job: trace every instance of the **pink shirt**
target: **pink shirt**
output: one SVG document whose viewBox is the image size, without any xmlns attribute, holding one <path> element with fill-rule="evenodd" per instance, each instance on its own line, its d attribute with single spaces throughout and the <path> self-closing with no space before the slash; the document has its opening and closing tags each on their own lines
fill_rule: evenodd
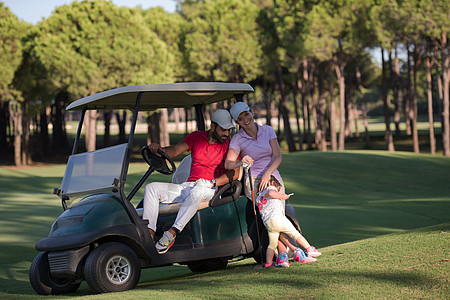
<svg viewBox="0 0 450 300">
<path fill-rule="evenodd" d="M 190 147 L 192 163 L 191 164 L 190 175 L 187 181 L 195 181 L 201 178 L 208 180 L 219 177 L 227 172 L 224 166 L 224 164 L 230 141 L 229 138 L 224 144 L 216 143 L 210 144 L 208 140 L 208 131 L 196 131 L 191 133 L 182 140 Z"/>
<path fill-rule="evenodd" d="M 261 126 L 256 124 L 258 127 L 257 138 L 255 139 L 251 137 L 241 128 L 233 137 L 230 143 L 230 148 L 234 149 L 240 152 L 241 158 L 248 154 L 254 161 L 254 165 L 250 168 L 252 177 L 261 177 L 273 161 L 273 153 L 270 141 L 277 138 L 276 134 L 272 127 L 268 125 Z M 282 179 L 277 169 L 273 174 L 278 180 L 282 180 Z"/>
</svg>

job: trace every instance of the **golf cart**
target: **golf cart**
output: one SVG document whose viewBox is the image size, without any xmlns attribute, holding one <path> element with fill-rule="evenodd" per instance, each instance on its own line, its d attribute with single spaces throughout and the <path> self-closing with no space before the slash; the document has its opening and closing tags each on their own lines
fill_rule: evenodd
<svg viewBox="0 0 450 300">
<path fill-rule="evenodd" d="M 84 279 L 95 293 L 126 291 L 135 287 L 139 281 L 141 269 L 171 265 L 175 263 L 187 265 L 193 272 L 217 270 L 225 268 L 229 260 L 254 257 L 257 262 L 261 262 L 263 249 L 267 242 L 267 234 L 251 199 L 247 198 L 242 190 L 242 179 L 233 181 L 221 188 L 209 202 L 204 202 L 183 231 L 178 234 L 174 245 L 165 254 L 157 254 L 155 243 L 147 228 L 148 221 L 142 219 L 143 204 L 142 199 L 136 207 L 130 202 L 154 171 L 169 175 L 175 173 L 172 180 L 185 181 L 182 174 L 188 174 L 190 163 L 186 157 L 176 170 L 174 162 L 162 151 L 157 155 L 151 152 L 147 146 L 142 148 L 142 155 L 149 168 L 126 196 L 124 191 L 139 111 L 148 111 L 160 108 L 195 107 L 198 129 L 205 130 L 205 123 L 202 109 L 204 105 L 234 98 L 240 102 L 243 96 L 254 91 L 249 84 L 212 82 L 144 85 L 124 87 L 103 92 L 80 99 L 70 104 L 66 110 L 82 110 L 81 116 L 73 147 L 60 188 L 55 189 L 54 193 L 61 197 L 63 212 L 52 225 L 48 236 L 36 242 L 36 250 L 40 251 L 31 264 L 29 276 L 31 284 L 36 292 L 41 295 L 74 293 Z M 77 153 L 85 112 L 91 109 L 131 109 L 133 114 L 128 142 L 90 152 Z M 160 205 L 155 241 L 173 224 L 180 204 Z M 295 211 L 291 205 L 286 205 L 286 214 L 299 229 Z M 184 173 L 175 177 L 182 168 Z"/>
</svg>

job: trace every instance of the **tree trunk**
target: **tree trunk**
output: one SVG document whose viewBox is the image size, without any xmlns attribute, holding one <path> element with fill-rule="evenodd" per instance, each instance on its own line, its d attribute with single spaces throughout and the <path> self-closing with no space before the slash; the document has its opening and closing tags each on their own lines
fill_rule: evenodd
<svg viewBox="0 0 450 300">
<path fill-rule="evenodd" d="M 303 72 L 304 88 L 303 95 L 304 93 L 303 102 L 303 110 L 307 127 L 307 128 L 308 129 L 304 130 L 308 146 L 308 150 L 312 150 L 312 141 L 311 126 L 311 122 L 309 106 L 310 88 L 311 86 L 309 77 L 308 62 L 306 58 L 304 58 L 303 61 Z"/>
<path fill-rule="evenodd" d="M 278 124 L 277 131 L 277 136 L 281 136 L 281 127 L 282 129 L 281 122 L 281 117 L 282 115 L 280 103 L 279 103 L 278 107 L 277 120 L 277 126 Z M 280 98 L 280 95 L 279 96 Z"/>
<path fill-rule="evenodd" d="M 188 108 L 184 108 L 185 116 L 185 134 L 187 135 L 189 131 L 189 110 Z M 150 130 L 149 133 L 150 135 Z M 148 120 L 150 120 L 149 118 Z"/>
<path fill-rule="evenodd" d="M 397 50 L 397 48 L 395 48 L 395 53 L 393 71 L 392 76 L 391 74 L 392 80 L 393 93 L 394 109 L 394 119 L 396 136 L 400 136 L 401 132 L 400 131 L 400 100 L 399 96 L 400 82 L 400 71 L 399 60 Z"/>
<path fill-rule="evenodd" d="M 361 73 L 359 67 L 360 66 L 356 66 L 356 71 L 355 69 L 356 77 L 358 94 L 361 101 L 361 106 L 363 117 L 363 121 L 365 133 L 365 147 L 368 148 L 370 147 L 370 136 L 368 128 L 368 124 L 367 113 L 365 102 L 364 95 L 362 91 L 362 86 Z"/>
<path fill-rule="evenodd" d="M 8 115 L 7 117 L 8 106 L 9 102 L 0 100 L 0 148 L 2 149 L 6 149 L 7 145 L 7 135 Z"/>
<path fill-rule="evenodd" d="M 155 143 L 160 144 L 161 144 L 160 135 L 160 116 L 161 112 L 160 111 L 156 111 L 147 117 L 148 132 L 147 133 L 147 144 Z"/>
<path fill-rule="evenodd" d="M 447 32 L 443 32 L 441 42 L 443 46 L 443 51 L 441 51 L 442 61 L 443 83 L 443 111 L 442 116 L 444 124 L 442 133 L 443 145 L 443 156 L 450 156 L 450 134 L 449 111 L 450 111 L 449 90 L 450 70 L 449 66 L 450 58 L 448 52 Z"/>
<path fill-rule="evenodd" d="M 127 111 L 125 110 L 123 110 L 121 116 L 120 112 L 116 112 L 116 120 L 118 124 L 119 132 L 119 143 L 125 143 L 126 141 L 125 127 L 127 118 Z"/>
<path fill-rule="evenodd" d="M 301 121 L 301 117 L 299 113 L 298 103 L 297 101 L 298 91 L 301 90 L 301 81 L 297 79 L 296 81 L 293 75 L 293 84 L 292 82 L 293 90 L 293 99 L 295 111 L 296 119 L 297 131 L 297 135 L 299 142 L 299 151 L 303 151 L 303 142 L 302 144 L 303 138 L 300 123 L 300 122 L 304 123 L 304 121 Z"/>
<path fill-rule="evenodd" d="M 104 147 L 108 147 L 111 143 L 110 129 L 112 112 L 111 110 L 107 110 L 103 112 L 104 124 L 104 132 L 103 143 Z"/>
<path fill-rule="evenodd" d="M 436 91 L 437 97 L 439 113 L 439 117 L 440 116 L 442 116 L 443 110 L 443 92 L 442 79 L 439 68 L 436 65 L 436 87 L 437 93 Z M 443 120 L 445 120 L 441 117 L 440 117 L 441 125 L 442 130 L 444 128 L 444 124 Z"/>
<path fill-rule="evenodd" d="M 346 101 L 346 137 L 353 137 L 353 131 L 351 127 L 351 124 L 354 119 L 353 111 L 353 107 L 350 94 L 348 93 L 347 92 Z"/>
<path fill-rule="evenodd" d="M 284 136 L 287 143 L 289 152 L 293 152 L 296 151 L 295 143 L 294 143 L 290 125 L 289 118 L 289 111 L 286 104 L 285 93 L 284 83 L 282 79 L 281 66 L 278 62 L 276 73 L 276 75 L 277 83 L 279 91 L 280 109 L 282 115 L 284 128 Z"/>
<path fill-rule="evenodd" d="M 168 112 L 167 108 L 163 108 L 165 109 L 161 109 L 160 120 L 159 119 L 160 126 L 159 124 L 160 130 L 159 132 L 160 136 L 160 143 L 161 147 L 163 147 L 170 146 L 170 142 L 168 130 L 168 125 L 167 127 L 168 121 Z"/>
<path fill-rule="evenodd" d="M 97 110 L 87 110 L 85 116 L 86 132 L 85 130 L 86 141 L 85 146 L 86 144 L 86 151 L 88 152 L 97 150 L 96 149 L 96 142 L 97 122 L 98 114 Z"/>
<path fill-rule="evenodd" d="M 344 151 L 345 147 L 345 92 L 344 69 L 344 65 L 338 61 L 337 57 L 335 56 L 334 55 L 335 66 L 335 70 L 337 78 L 339 89 L 340 116 L 339 142 L 339 151 Z"/>
<path fill-rule="evenodd" d="M 267 113 L 266 114 L 266 124 L 270 126 L 271 126 L 271 120 L 272 116 L 271 111 L 271 104 L 267 82 L 266 78 L 264 76 L 263 81 L 263 102 L 266 108 Z"/>
<path fill-rule="evenodd" d="M 352 112 L 355 129 L 355 136 L 357 137 L 361 136 L 360 135 L 358 124 L 359 116 L 357 105 L 357 99 L 356 95 L 353 95 L 351 99 L 352 99 L 352 105 L 353 107 Z"/>
<path fill-rule="evenodd" d="M 407 73 L 406 87 L 405 100 L 405 113 L 406 133 L 408 136 L 412 135 L 412 121 L 411 116 L 412 114 L 411 109 L 412 105 L 411 104 L 412 94 L 411 73 L 412 75 L 411 63 L 410 58 L 409 45 L 407 45 Z"/>
<path fill-rule="evenodd" d="M 21 104 L 22 116 L 22 164 L 24 165 L 28 165 L 32 164 L 31 152 L 30 143 L 30 123 L 31 123 L 27 113 L 27 106 L 25 101 L 24 100 Z"/>
<path fill-rule="evenodd" d="M 346 85 L 345 94 L 345 105 L 346 109 L 345 114 L 345 138 L 352 137 L 353 133 L 351 128 L 351 124 L 353 119 L 352 110 L 352 106 L 350 98 L 350 89 L 352 88 Z M 347 72 L 347 78 L 346 82 L 350 83 L 351 82 L 350 77 L 350 72 Z M 344 83 L 345 81 L 345 73 L 344 75 Z"/>
<path fill-rule="evenodd" d="M 14 138 L 13 142 L 14 150 L 14 162 L 15 166 L 19 167 L 22 166 L 21 147 L 21 137 L 22 115 L 22 111 L 20 108 L 20 103 L 13 103 L 9 102 L 9 112 L 10 116 L 12 119 L 14 128 L 13 130 Z"/>
<path fill-rule="evenodd" d="M 316 86 L 314 81 L 313 83 L 310 90 L 311 96 L 311 109 L 313 121 L 315 132 L 314 137 L 314 141 L 317 149 L 318 147 L 319 149 L 319 137 L 318 132 L 319 128 L 317 112 L 318 94 L 316 90 Z"/>
<path fill-rule="evenodd" d="M 327 107 L 326 98 L 326 94 L 324 86 L 324 82 L 323 73 L 321 68 L 318 73 L 318 101 L 318 112 L 317 116 L 318 118 L 317 122 L 318 126 L 316 130 L 317 144 L 318 148 L 322 151 L 327 151 L 326 134 L 326 105 Z"/>
<path fill-rule="evenodd" d="M 40 146 L 41 151 L 40 156 L 44 157 L 48 155 L 49 145 L 49 141 L 48 122 L 48 118 L 47 109 L 49 109 L 50 108 L 46 108 L 41 112 L 39 120 L 40 128 L 40 139 L 39 143 L 41 144 L 41 148 Z"/>
<path fill-rule="evenodd" d="M 395 151 L 392 134 L 390 128 L 390 117 L 388 101 L 387 93 L 386 78 L 386 72 L 384 54 L 384 50 L 385 49 L 381 48 L 382 66 L 382 91 L 384 114 L 386 129 L 385 134 L 385 138 L 386 146 L 389 151 Z"/>
<path fill-rule="evenodd" d="M 331 62 L 330 66 L 328 74 L 329 74 L 329 81 L 328 79 L 329 84 L 330 104 L 330 128 L 331 150 L 333 151 L 337 151 L 338 147 L 337 141 L 336 124 L 336 106 L 334 94 L 334 84 L 333 67 Z"/>
<path fill-rule="evenodd" d="M 59 92 L 56 96 L 54 100 L 54 104 L 52 110 L 52 124 L 53 128 L 52 143 L 52 148 L 58 153 L 65 153 L 65 149 L 67 145 L 67 139 L 65 135 L 64 124 L 64 104 L 67 102 L 68 96 L 66 92 Z"/>
<path fill-rule="evenodd" d="M 432 89 L 431 60 L 431 56 L 426 59 L 427 82 L 427 89 L 428 111 L 429 126 L 430 144 L 430 153 L 434 155 L 435 153 L 436 147 L 436 143 L 434 131 L 433 109 Z"/>
<path fill-rule="evenodd" d="M 418 132 L 417 121 L 418 116 L 417 101 L 417 78 L 418 62 L 416 58 L 414 58 L 413 79 L 413 85 L 412 96 L 410 104 L 411 104 L 411 108 L 410 113 L 412 113 L 411 117 L 412 123 L 413 145 L 415 154 L 416 153 L 420 153 L 419 144 Z"/>
</svg>

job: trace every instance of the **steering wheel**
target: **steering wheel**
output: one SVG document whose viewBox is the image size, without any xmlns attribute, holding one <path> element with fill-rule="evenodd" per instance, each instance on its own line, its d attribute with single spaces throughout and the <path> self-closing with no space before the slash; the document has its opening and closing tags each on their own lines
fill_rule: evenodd
<svg viewBox="0 0 450 300">
<path fill-rule="evenodd" d="M 142 156 L 145 161 L 149 166 L 154 166 L 155 170 L 161 173 L 166 175 L 170 175 L 174 173 L 176 169 L 175 165 L 172 159 L 163 151 L 159 149 L 157 151 L 160 156 L 153 153 L 147 145 L 142 148 Z M 169 166 L 167 162 L 169 162 L 170 166 L 169 168 Z"/>
</svg>

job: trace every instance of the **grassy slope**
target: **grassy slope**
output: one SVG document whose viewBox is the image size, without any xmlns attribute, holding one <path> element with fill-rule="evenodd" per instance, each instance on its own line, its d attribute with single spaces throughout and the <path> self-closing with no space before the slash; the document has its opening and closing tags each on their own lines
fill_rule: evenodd
<svg viewBox="0 0 450 300">
<path fill-rule="evenodd" d="M 314 243 L 322 247 L 406 229 L 417 228 L 450 221 L 450 159 L 428 155 L 417 155 L 410 153 L 391 153 L 380 151 L 349 151 L 351 152 L 333 153 L 313 152 L 297 153 L 283 156 L 281 171 L 285 179 L 288 192 L 295 192 L 295 197 L 289 202 L 295 206 L 305 235 Z"/>
<path fill-rule="evenodd" d="M 253 260 L 232 263 L 226 270 L 204 274 L 192 274 L 186 267 L 180 266 L 143 270 L 141 282 L 137 289 L 113 296 L 119 298 L 189 297 L 198 298 L 262 297 L 279 298 L 281 288 L 283 298 L 314 297 L 358 298 L 363 297 L 376 298 L 409 297 L 413 295 L 417 297 L 443 298 L 449 294 L 449 260 L 450 198 L 450 158 L 404 153 L 365 152 L 328 153 L 310 152 L 285 155 L 281 169 L 289 192 L 295 192 L 295 197 L 291 201 L 297 211 L 304 234 L 313 244 L 321 248 L 324 254 L 317 263 L 305 265 L 294 264 L 290 269 L 253 270 Z M 27 278 L 28 268 L 35 254 L 34 243 L 47 234 L 50 225 L 61 210 L 58 198 L 48 193 L 59 184 L 64 171 L 63 165 L 43 168 L 15 170 L 0 169 L 0 298 L 36 298 Z M 112 297 L 105 295 L 93 296 L 84 282 L 77 295 L 104 299 Z M 130 171 L 142 174 L 146 166 L 134 163 Z M 442 223 L 446 224 L 426 229 L 404 233 L 404 229 L 418 228 Z M 136 182 L 139 176 L 131 175 L 128 182 Z M 399 233 L 365 239 L 391 232 Z M 165 180 L 161 175 L 157 180 Z"/>
</svg>

